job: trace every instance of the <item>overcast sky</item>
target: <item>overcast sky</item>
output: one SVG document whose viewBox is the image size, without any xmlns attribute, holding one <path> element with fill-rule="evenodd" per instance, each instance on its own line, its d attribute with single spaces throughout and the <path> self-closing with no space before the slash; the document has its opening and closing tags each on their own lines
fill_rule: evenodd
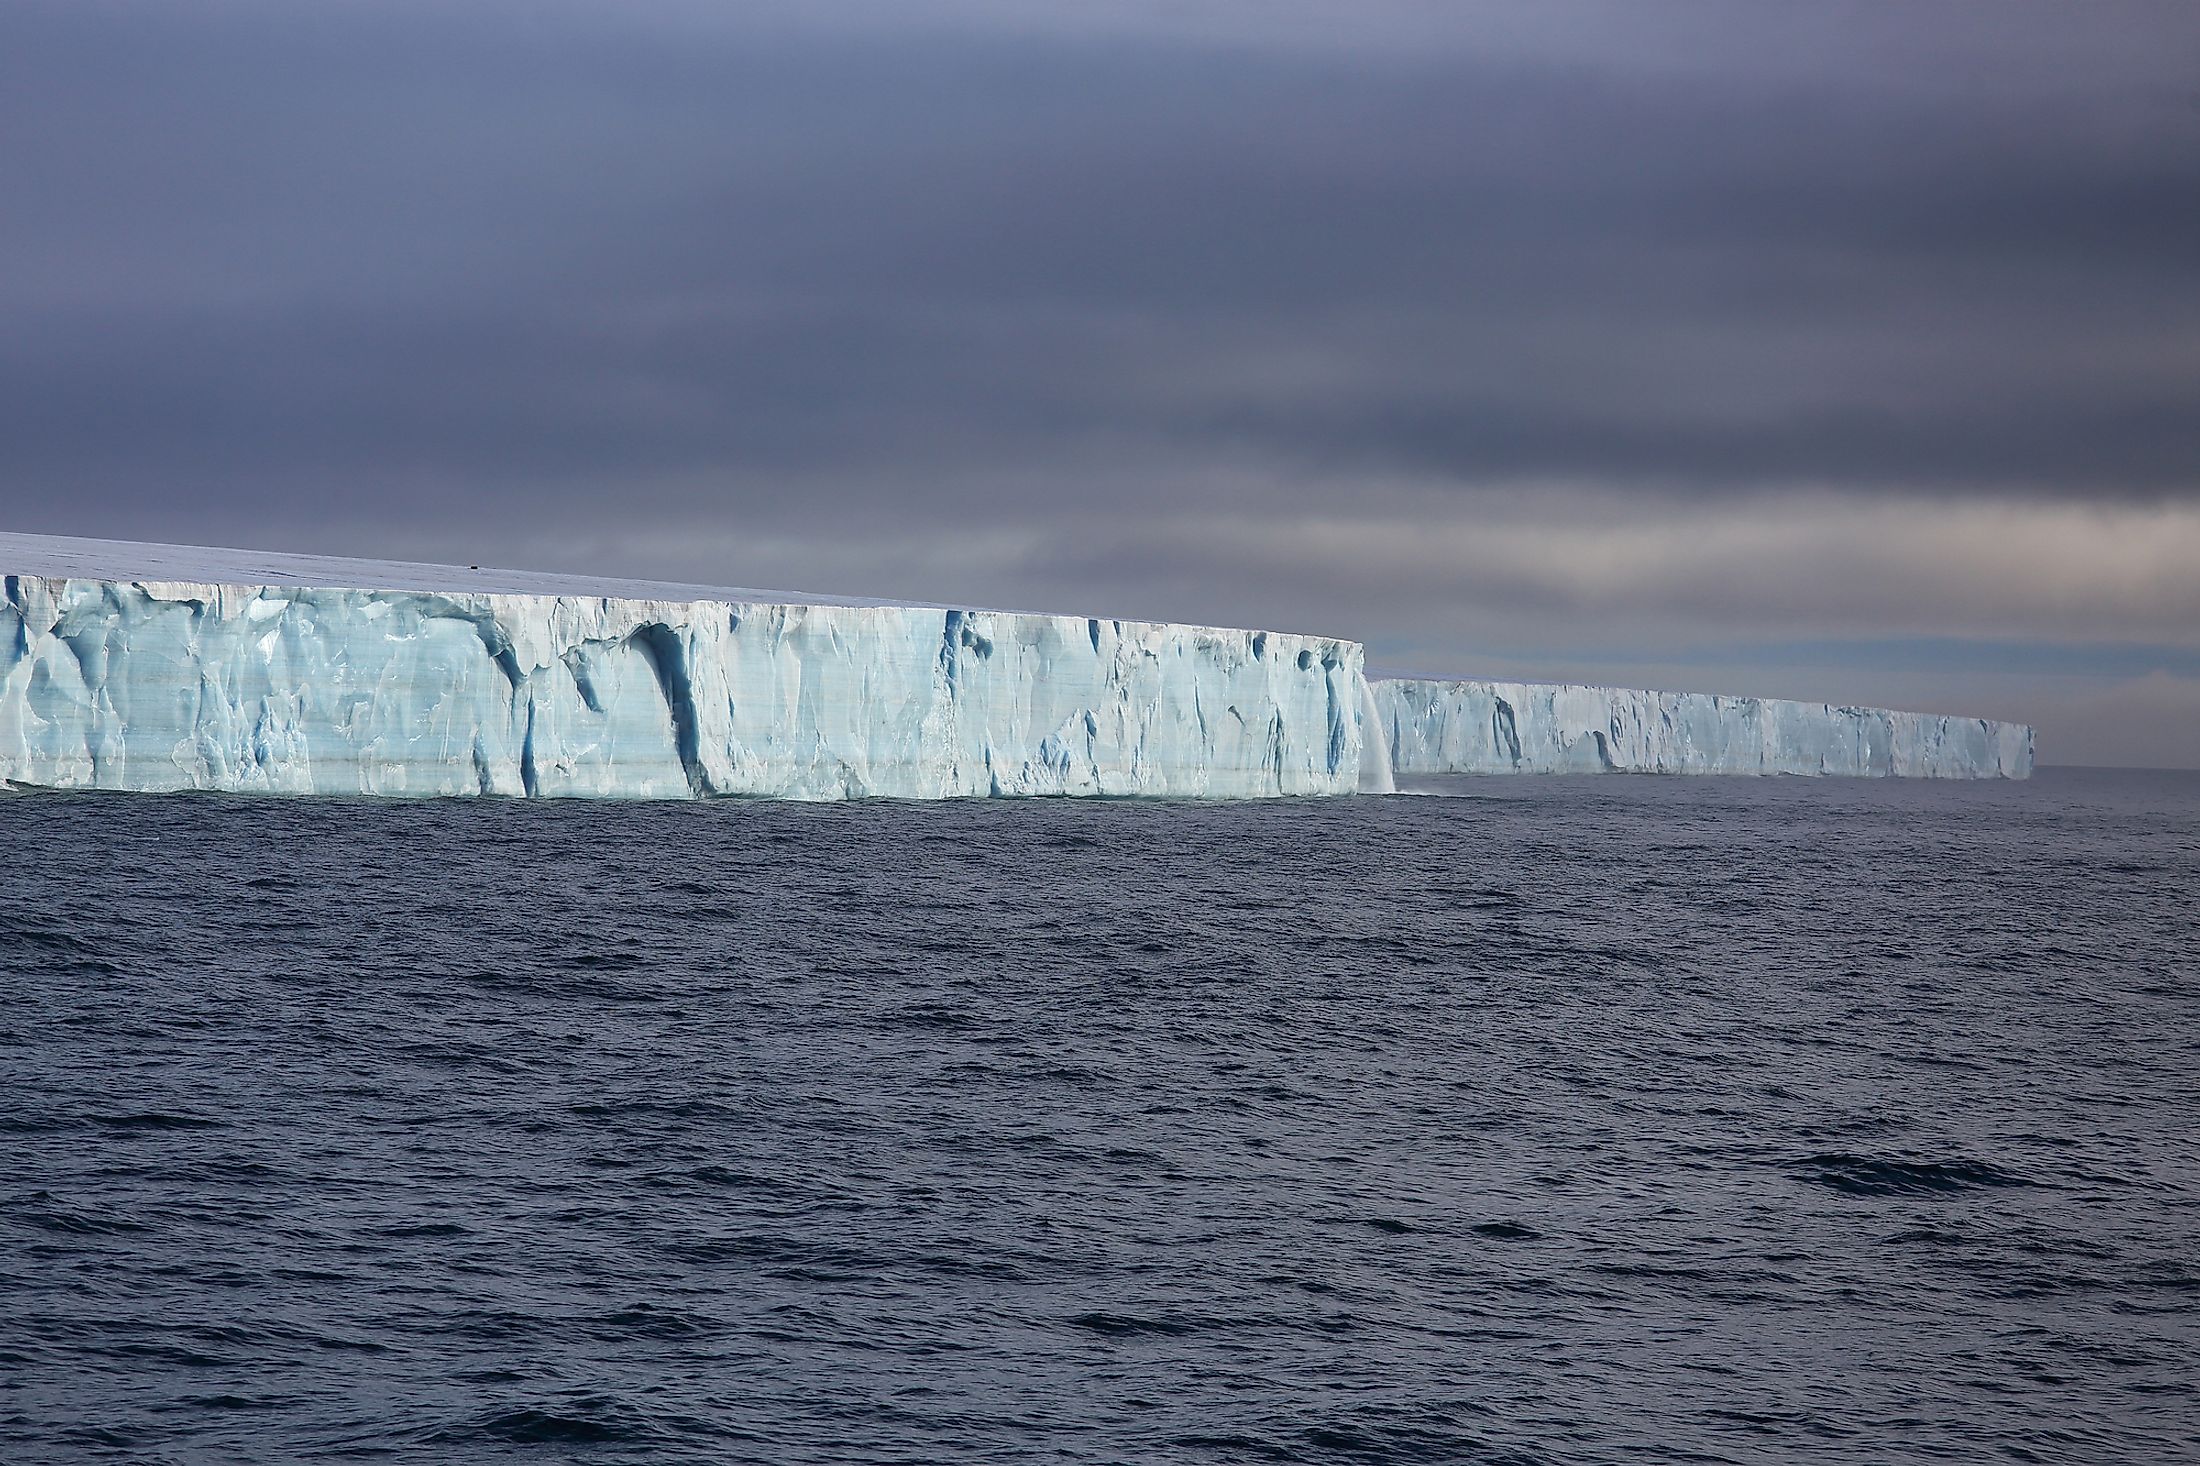
<svg viewBox="0 0 2200 1466">
<path fill-rule="evenodd" d="M 0 528 L 415 558 L 1321 631 L 1363 639 L 1377 668 L 1826 697 L 2038 722 L 2043 761 L 2200 765 L 2200 4 L 2049 0 L 1600 0 L 1119 3 L 1096 0 L 165 0 L 10 0 L 0 8 Z"/>
</svg>

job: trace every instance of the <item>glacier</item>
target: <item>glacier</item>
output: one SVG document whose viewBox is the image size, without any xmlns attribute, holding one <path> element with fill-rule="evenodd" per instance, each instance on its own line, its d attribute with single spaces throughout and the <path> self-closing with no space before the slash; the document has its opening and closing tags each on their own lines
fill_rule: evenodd
<svg viewBox="0 0 2200 1466">
<path fill-rule="evenodd" d="M 483 795 L 664 798 L 759 796 L 805 799 L 1019 795 L 1235 797 L 1352 794 L 1363 779 L 1366 686 L 1359 643 L 1306 635 L 175 546 L 0 533 L 0 782 L 21 786 L 402 796 Z"/>
<path fill-rule="evenodd" d="M 1500 681 L 1387 678 L 1371 682 L 1373 740 L 1387 745 L 1396 774 L 1636 773 L 1766 775 L 1775 774 L 1942 778 L 2027 778 L 2033 769 L 2034 735 L 2030 726 L 1975 718 L 1752 697 Z"/>
<path fill-rule="evenodd" d="M 2024 778 L 2032 770 L 2032 729 L 1972 718 L 1755 698 L 1512 682 L 1369 678 L 1359 642 L 1311 635 L 408 563 L 0 533 L 0 786 L 403 796 L 905 798 L 1066 795 L 1232 798 L 1393 792 L 1395 774 L 1612 772 Z"/>
</svg>

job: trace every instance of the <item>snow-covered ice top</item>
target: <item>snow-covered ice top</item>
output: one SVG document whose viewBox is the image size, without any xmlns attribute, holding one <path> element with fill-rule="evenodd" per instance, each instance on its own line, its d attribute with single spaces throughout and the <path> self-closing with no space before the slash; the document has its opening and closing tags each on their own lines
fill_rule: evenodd
<svg viewBox="0 0 2200 1466">
<path fill-rule="evenodd" d="M 911 603 L 843 596 L 285 552 L 0 532 L 0 574 L 142 583 L 172 582 L 247 586 L 290 586 L 338 589 L 620 599 L 672 603 L 702 601 L 755 604 L 876 606 Z"/>
</svg>

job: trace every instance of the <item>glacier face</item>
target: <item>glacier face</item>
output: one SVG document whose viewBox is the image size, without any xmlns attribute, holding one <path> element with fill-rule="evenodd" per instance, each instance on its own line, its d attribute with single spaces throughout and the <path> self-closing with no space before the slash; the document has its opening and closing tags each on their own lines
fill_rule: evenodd
<svg viewBox="0 0 2200 1466">
<path fill-rule="evenodd" d="M 1357 643 L 1315 637 L 1049 615 L 815 600 L 652 599 L 648 595 L 530 594 L 470 588 L 499 575 L 450 570 L 451 590 L 427 589 L 436 568 L 102 544 L 0 535 L 0 573 L 27 567 L 66 574 L 7 573 L 0 588 L 0 782 L 51 787 L 389 795 L 900 797 L 1061 794 L 1226 797 L 1351 794 L 1361 779 L 1362 653 Z M 224 578 L 158 578 L 197 570 Z"/>
<path fill-rule="evenodd" d="M 1749 697 L 1471 680 L 1379 679 L 1371 683 L 1379 730 L 1398 774 L 1627 772 L 1695 774 L 1782 774 L 1963 778 L 2028 778 L 2033 763 L 2033 731 L 2028 726 L 1971 718 Z"/>
<path fill-rule="evenodd" d="M 1059 794 L 1242 797 L 1389 792 L 1396 773 L 1630 772 L 2025 777 L 2033 764 L 2030 728 L 1976 719 L 1753 698 L 1506 682 L 1367 680 L 1358 643 L 1310 636 L 308 556 L 0 534 L 0 785 L 387 795 L 902 797 Z"/>
</svg>

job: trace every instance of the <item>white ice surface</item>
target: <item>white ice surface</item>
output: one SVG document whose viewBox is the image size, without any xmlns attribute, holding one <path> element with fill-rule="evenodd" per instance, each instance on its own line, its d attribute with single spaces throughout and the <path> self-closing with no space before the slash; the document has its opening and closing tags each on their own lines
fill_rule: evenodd
<svg viewBox="0 0 2200 1466">
<path fill-rule="evenodd" d="M 2027 778 L 2033 763 L 2033 730 L 2025 725 L 1954 716 L 1747 697 L 1511 682 L 1380 679 L 1371 682 L 1380 732 L 1398 774 L 1560 773 L 1779 774 L 1966 778 Z"/>
<path fill-rule="evenodd" d="M 1299 635 L 271 553 L 0 534 L 0 781 L 39 786 L 407 795 L 506 794 L 630 797 L 749 795 L 803 798 L 1040 794 L 1232 797 L 1353 793 L 1361 777 L 1362 653 L 1357 643 Z"/>
<path fill-rule="evenodd" d="M 160 581 L 259 586 L 297 586 L 324 589 L 410 590 L 458 593 L 629 599 L 647 601 L 696 601 L 877 606 L 910 603 L 805 593 L 268 551 L 0 532 L 0 574 L 135 582 Z"/>
</svg>

